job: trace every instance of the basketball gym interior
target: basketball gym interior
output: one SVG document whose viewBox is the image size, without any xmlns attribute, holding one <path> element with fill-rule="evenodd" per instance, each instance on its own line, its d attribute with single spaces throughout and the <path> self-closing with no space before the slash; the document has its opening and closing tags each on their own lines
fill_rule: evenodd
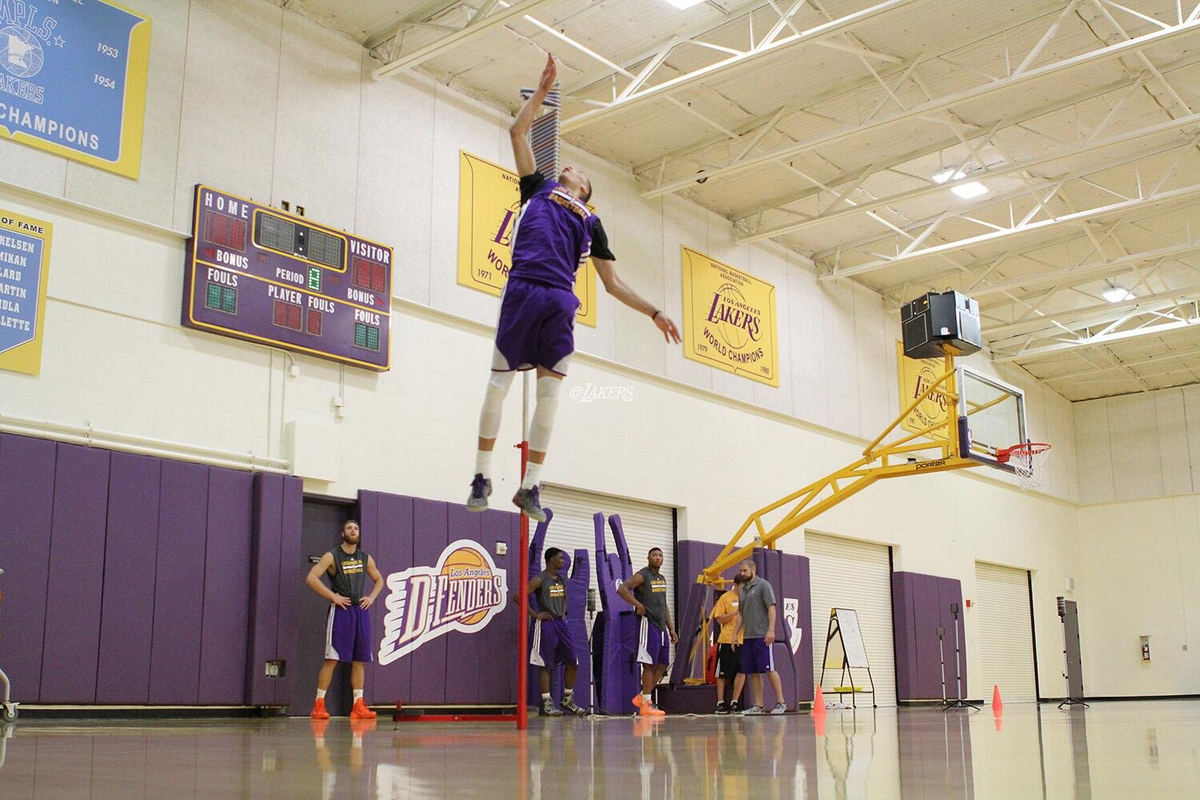
<svg viewBox="0 0 1200 800">
<path fill-rule="evenodd" d="M 1200 617 L 1200 25 L 1193 0 L 0 0 L 0 798 L 553 798 L 1159 798 L 1200 794 L 1200 654 L 1189 638 Z M 507 500 L 521 485 L 535 379 L 523 372 L 505 398 L 487 511 L 467 513 L 476 440 L 520 202 L 510 127 L 551 54 L 558 61 L 553 93 L 537 111 L 538 161 L 585 172 L 621 278 L 654 308 L 656 321 L 613 298 L 593 262 L 577 270 L 574 346 L 540 488 L 548 522 L 532 522 Z M 715 714 L 713 607 L 745 560 L 775 589 L 773 662 L 782 687 L 781 714 Z M 375 719 L 351 718 L 350 668 L 338 666 L 324 700 L 330 719 L 311 717 L 330 607 L 304 580 L 351 518 L 381 576 L 362 693 Z M 545 715 L 520 593 L 552 547 L 565 551 L 568 618 L 580 658 L 575 715 Z M 677 639 L 650 718 L 638 712 L 637 614 L 616 589 L 644 566 L 659 547 Z M 562 667 L 550 670 L 552 704 L 563 702 Z M 679 325 L 680 344 L 656 328 L 659 313 Z"/>
</svg>

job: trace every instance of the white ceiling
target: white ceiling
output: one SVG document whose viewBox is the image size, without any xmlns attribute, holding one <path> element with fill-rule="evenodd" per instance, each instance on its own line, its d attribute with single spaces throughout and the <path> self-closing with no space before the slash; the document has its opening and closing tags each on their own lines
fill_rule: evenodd
<svg viewBox="0 0 1200 800">
<path fill-rule="evenodd" d="M 956 288 L 981 300 L 986 340 L 997 359 L 1015 362 L 1072 401 L 1200 383 L 1200 0 L 711 0 L 681 12 L 662 0 L 361 0 L 276 0 L 357 39 L 379 60 L 379 78 L 418 68 L 457 88 L 515 112 L 515 89 L 537 74 L 548 50 L 560 58 L 566 137 L 573 143 L 634 171 L 647 197 L 680 194 L 729 218 L 743 240 L 773 239 L 814 259 L 823 281 L 854 280 L 873 288 L 895 306 L 930 289 Z M 964 200 L 930 178 L 954 167 L 989 190 L 983 196 Z M 1133 291 L 1133 299 L 1111 304 L 1101 294 L 1114 286 Z"/>
</svg>

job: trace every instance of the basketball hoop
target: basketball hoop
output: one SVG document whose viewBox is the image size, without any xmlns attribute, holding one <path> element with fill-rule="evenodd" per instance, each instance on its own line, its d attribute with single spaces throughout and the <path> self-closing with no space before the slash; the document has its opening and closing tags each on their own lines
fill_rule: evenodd
<svg viewBox="0 0 1200 800">
<path fill-rule="evenodd" d="M 1039 488 L 1044 484 L 1046 477 L 1045 464 L 1052 445 L 1045 443 L 1035 443 L 1029 442 L 997 450 L 996 458 L 999 462 L 1013 467 L 1021 489 L 1026 491 Z"/>
</svg>

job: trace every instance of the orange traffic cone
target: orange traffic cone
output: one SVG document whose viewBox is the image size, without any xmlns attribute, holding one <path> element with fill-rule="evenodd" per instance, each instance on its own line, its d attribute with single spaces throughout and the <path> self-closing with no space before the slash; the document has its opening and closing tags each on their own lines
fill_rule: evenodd
<svg viewBox="0 0 1200 800">
<path fill-rule="evenodd" d="M 815 689 L 815 695 L 813 705 L 813 714 L 816 716 L 824 716 L 826 713 L 826 708 L 821 687 L 818 685 Z"/>
<path fill-rule="evenodd" d="M 1003 708 L 1003 703 L 998 685 L 994 685 L 994 688 L 992 701 L 993 711 L 996 716 L 1002 714 Z"/>
</svg>

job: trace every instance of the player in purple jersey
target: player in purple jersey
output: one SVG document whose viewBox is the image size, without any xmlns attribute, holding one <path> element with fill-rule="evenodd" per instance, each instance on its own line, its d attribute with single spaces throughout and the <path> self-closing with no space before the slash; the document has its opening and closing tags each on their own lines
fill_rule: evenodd
<svg viewBox="0 0 1200 800">
<path fill-rule="evenodd" d="M 625 304 L 651 318 L 669 343 L 682 341 L 675 323 L 660 310 L 642 298 L 615 274 L 615 259 L 600 221 L 587 207 L 593 188 L 585 172 L 566 166 L 556 180 L 548 180 L 538 173 L 528 134 L 536 114 L 556 79 L 556 63 L 549 55 L 537 89 L 521 109 L 509 132 L 520 177 L 521 209 L 511 238 L 512 264 L 502 299 L 490 377 L 481 414 L 475 475 L 467 509 L 482 512 L 491 493 L 490 462 L 501 419 L 502 405 L 516 370 L 537 369 L 537 399 L 529 434 L 529 462 L 521 486 L 512 501 L 530 518 L 540 522 L 546 519 L 538 498 L 540 472 L 546 456 L 561 385 L 574 350 L 573 325 L 579 302 L 573 291 L 576 270 L 591 257 L 607 292 Z"/>
</svg>

